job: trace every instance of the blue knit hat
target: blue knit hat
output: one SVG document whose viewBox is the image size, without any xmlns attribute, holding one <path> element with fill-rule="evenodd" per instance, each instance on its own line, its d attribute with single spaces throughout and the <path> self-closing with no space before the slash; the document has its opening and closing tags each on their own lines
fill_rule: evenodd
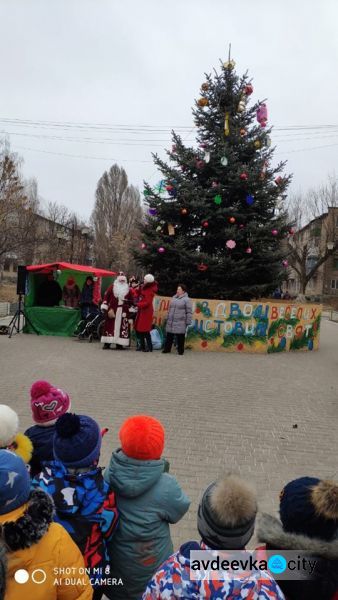
<svg viewBox="0 0 338 600">
<path fill-rule="evenodd" d="M 30 478 L 25 464 L 19 456 L 8 450 L 0 450 L 0 514 L 6 514 L 14 510 L 24 504 L 28 500 L 30 493 Z"/>
<path fill-rule="evenodd" d="M 331 540 L 336 534 L 338 530 L 338 483 L 331 481 L 319 480 L 318 478 L 306 477 L 302 477 L 288 483 L 282 491 L 280 497 L 280 516 L 284 529 L 289 532 L 301 534 L 324 540 Z"/>
<path fill-rule="evenodd" d="M 102 438 L 99 426 L 95 420 L 87 416 L 67 413 L 59 418 L 56 423 L 56 432 L 54 436 L 54 445 L 53 447 L 55 459 L 61 461 L 66 467 L 77 468 L 81 468 L 89 466 L 98 461 L 100 453 Z"/>
</svg>

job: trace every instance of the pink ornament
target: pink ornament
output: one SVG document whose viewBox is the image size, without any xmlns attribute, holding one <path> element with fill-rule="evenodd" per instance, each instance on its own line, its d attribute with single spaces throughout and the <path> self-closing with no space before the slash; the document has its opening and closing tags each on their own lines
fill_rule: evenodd
<svg viewBox="0 0 338 600">
<path fill-rule="evenodd" d="M 220 184 L 216 181 L 212 181 L 212 188 L 217 188 L 219 185 Z"/>
<path fill-rule="evenodd" d="M 141 243 L 141 249 L 146 249 L 146 244 L 145 243 Z"/>
<path fill-rule="evenodd" d="M 278 230 L 277 229 L 273 229 L 271 232 L 273 236 L 277 236 L 278 234 Z"/>
<path fill-rule="evenodd" d="M 252 252 L 252 250 L 249 246 L 246 250 L 247 255 L 248 254 L 251 254 Z"/>
<path fill-rule="evenodd" d="M 247 95 L 251 95 L 253 92 L 253 88 L 252 84 L 247 84 L 244 89 L 244 93 Z"/>
<path fill-rule="evenodd" d="M 279 176 L 275 178 L 275 183 L 276 185 L 280 185 L 283 181 L 283 178 L 280 176 Z"/>
<path fill-rule="evenodd" d="M 264 103 L 261 103 L 259 107 L 256 112 L 256 116 L 257 120 L 260 124 L 263 129 L 266 126 L 268 118 L 267 107 L 268 106 Z"/>
<path fill-rule="evenodd" d="M 248 178 L 248 176 L 246 172 L 244 172 L 240 174 L 240 179 L 244 181 L 246 181 Z"/>
<path fill-rule="evenodd" d="M 290 236 L 291 235 L 294 235 L 295 233 L 295 229 L 293 228 L 292 227 L 289 231 Z"/>
<path fill-rule="evenodd" d="M 159 247 L 158 250 L 158 252 L 162 254 L 163 253 L 165 252 L 165 248 L 163 247 Z"/>
<path fill-rule="evenodd" d="M 203 169 L 205 165 L 205 162 L 202 160 L 197 160 L 196 163 L 196 168 L 201 169 Z"/>
<path fill-rule="evenodd" d="M 231 250 L 235 248 L 236 246 L 236 242 L 233 240 L 228 240 L 226 243 L 227 248 L 231 249 Z"/>
<path fill-rule="evenodd" d="M 287 268 L 289 264 L 287 259 L 283 260 L 282 263 L 283 267 Z"/>
<path fill-rule="evenodd" d="M 241 229 L 245 228 L 244 227 L 244 224 L 240 224 L 239 227 Z"/>
</svg>

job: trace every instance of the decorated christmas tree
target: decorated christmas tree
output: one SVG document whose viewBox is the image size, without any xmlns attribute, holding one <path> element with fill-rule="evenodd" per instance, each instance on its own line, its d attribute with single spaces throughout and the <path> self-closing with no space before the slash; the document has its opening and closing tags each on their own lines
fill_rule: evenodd
<svg viewBox="0 0 338 600">
<path fill-rule="evenodd" d="M 196 100 L 193 114 L 197 132 L 196 141 L 199 147 L 186 147 L 180 136 L 173 132 L 173 145 L 168 154 L 168 164 L 154 154 L 154 162 L 162 174 L 162 180 L 154 189 L 146 182 L 144 191 L 147 215 L 142 230 L 142 243 L 137 255 L 138 262 L 147 271 L 154 273 L 159 283 L 161 294 L 172 295 L 178 282 L 187 284 L 190 296 L 200 298 L 249 299 L 268 295 L 282 280 L 288 262 L 284 259 L 282 240 L 292 234 L 283 205 L 290 177 L 281 175 L 286 164 L 271 165 L 274 149 L 271 145 L 271 129 L 267 125 L 267 107 L 265 102 L 250 103 L 253 86 L 247 74 L 240 77 L 236 74 L 234 60 L 221 64 L 221 71 L 207 76 L 201 86 L 200 97 Z"/>
</svg>

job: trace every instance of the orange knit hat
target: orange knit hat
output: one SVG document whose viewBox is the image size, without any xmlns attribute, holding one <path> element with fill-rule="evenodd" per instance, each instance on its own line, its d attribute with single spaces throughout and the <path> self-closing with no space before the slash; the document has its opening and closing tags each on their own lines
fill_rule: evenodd
<svg viewBox="0 0 338 600">
<path fill-rule="evenodd" d="M 119 436 L 122 446 L 122 450 L 128 457 L 141 460 L 155 460 L 160 459 L 163 451 L 165 432 L 161 423 L 153 417 L 145 415 L 136 415 L 129 418 L 123 423 L 119 432 Z"/>
</svg>

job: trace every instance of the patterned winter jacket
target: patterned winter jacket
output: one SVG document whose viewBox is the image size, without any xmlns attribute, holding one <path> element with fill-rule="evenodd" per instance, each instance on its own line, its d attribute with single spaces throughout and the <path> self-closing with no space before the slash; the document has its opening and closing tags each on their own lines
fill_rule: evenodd
<svg viewBox="0 0 338 600">
<path fill-rule="evenodd" d="M 203 543 L 199 544 L 195 541 L 186 543 L 161 566 L 149 583 L 143 595 L 142 600 L 174 600 L 178 599 L 191 600 L 242 600 L 284 600 L 284 596 L 277 584 L 268 573 L 249 574 L 241 578 L 234 579 L 229 572 L 225 571 L 223 579 L 219 580 L 203 580 L 195 581 L 190 578 L 190 550 L 204 550 L 208 549 Z"/>
<path fill-rule="evenodd" d="M 86 568 L 95 569 L 95 574 L 91 573 L 91 576 L 99 580 L 108 562 L 108 556 L 106 544 L 111 541 L 118 522 L 118 513 L 115 500 L 115 495 L 103 478 L 101 468 L 95 466 L 89 471 L 83 472 L 69 473 L 61 462 L 54 461 L 45 465 L 44 469 L 33 481 L 33 486 L 39 487 L 51 495 L 54 501 L 56 512 L 54 520 L 62 525 L 68 532 L 79 548 L 84 557 Z"/>
</svg>

